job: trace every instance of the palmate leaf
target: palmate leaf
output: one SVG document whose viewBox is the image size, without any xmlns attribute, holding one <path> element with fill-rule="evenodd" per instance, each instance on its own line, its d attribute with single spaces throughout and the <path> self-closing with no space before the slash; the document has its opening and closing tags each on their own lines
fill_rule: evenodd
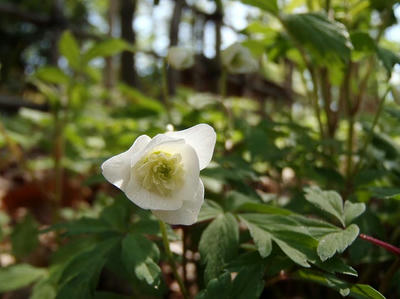
<svg viewBox="0 0 400 299">
<path fill-rule="evenodd" d="M 205 281 L 207 282 L 218 276 L 227 262 L 236 256 L 239 244 L 239 237 L 238 224 L 234 216 L 229 213 L 219 215 L 216 219 L 214 219 L 211 223 L 204 231 L 201 237 L 199 245 L 199 249 L 202 259 L 206 263 L 205 274 Z"/>
<path fill-rule="evenodd" d="M 292 37 L 298 42 L 310 51 L 313 56 L 317 58 L 320 62 L 336 60 L 337 61 L 348 61 L 350 57 L 352 47 L 347 30 L 343 24 L 330 20 L 326 15 L 319 13 L 300 13 L 298 14 L 294 14 L 284 15 L 282 18 L 286 28 Z"/>
</svg>

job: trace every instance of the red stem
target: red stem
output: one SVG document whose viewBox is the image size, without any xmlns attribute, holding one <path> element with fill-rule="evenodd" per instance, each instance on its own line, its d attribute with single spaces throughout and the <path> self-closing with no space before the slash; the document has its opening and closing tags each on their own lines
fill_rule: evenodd
<svg viewBox="0 0 400 299">
<path fill-rule="evenodd" d="M 381 247 L 387 250 L 388 251 L 400 256 L 400 248 L 397 247 L 385 242 L 367 235 L 363 234 L 359 234 L 359 237 L 371 243 Z"/>
</svg>

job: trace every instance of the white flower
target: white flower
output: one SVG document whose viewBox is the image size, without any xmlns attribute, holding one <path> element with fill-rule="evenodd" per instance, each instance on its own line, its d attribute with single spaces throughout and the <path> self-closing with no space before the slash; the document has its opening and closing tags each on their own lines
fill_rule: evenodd
<svg viewBox="0 0 400 299">
<path fill-rule="evenodd" d="M 110 182 L 122 190 L 131 201 L 143 209 L 150 209 L 156 217 L 170 224 L 180 224 L 189 225 L 195 223 L 199 212 L 204 200 L 204 187 L 198 173 L 208 165 L 212 157 L 216 140 L 216 134 L 213 128 L 206 124 L 200 124 L 184 130 L 159 134 L 152 138 L 145 135 L 139 136 L 128 150 L 105 161 L 101 166 L 104 177 Z"/>
<path fill-rule="evenodd" d="M 181 47 L 170 47 L 168 51 L 167 60 L 170 65 L 174 68 L 178 70 L 182 70 L 190 67 L 193 66 L 194 62 L 194 52 L 189 49 Z"/>
<path fill-rule="evenodd" d="M 239 43 L 235 43 L 230 46 L 221 52 L 222 63 L 229 72 L 237 74 L 246 73 L 250 73 L 256 71 L 258 67 L 257 61 L 253 58 L 248 48 L 244 47 Z"/>
</svg>

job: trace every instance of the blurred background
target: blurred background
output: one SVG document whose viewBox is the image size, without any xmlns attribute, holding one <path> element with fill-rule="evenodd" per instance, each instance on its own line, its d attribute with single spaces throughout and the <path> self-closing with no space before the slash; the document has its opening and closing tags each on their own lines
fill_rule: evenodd
<svg viewBox="0 0 400 299">
<path fill-rule="evenodd" d="M 144 134 L 151 136 L 166 131 L 168 123 L 178 130 L 200 123 L 210 123 L 218 135 L 214 163 L 202 173 L 208 198 L 216 201 L 229 199 L 228 206 L 240 202 L 245 195 L 304 214 L 310 212 L 301 194 L 304 185 L 315 183 L 324 188 L 337 190 L 345 198 L 367 203 L 370 208 L 358 224 L 363 231 L 400 245 L 400 144 L 400 24 L 400 2 L 393 0 L 275 0 L 280 14 L 265 0 L 67 0 L 0 0 L 0 196 L 1 200 L 0 223 L 0 266 L 25 263 L 39 267 L 48 267 L 52 253 L 58 248 L 57 238 L 50 234 L 39 234 L 40 230 L 62 220 L 74 220 L 83 216 L 96 218 L 122 194 L 106 183 L 101 174 L 100 165 L 106 159 L 129 148 L 137 136 Z M 358 240 L 347 256 L 363 272 L 361 281 L 394 294 L 392 298 L 400 296 L 398 263 L 384 284 L 374 281 L 376 272 L 383 278 L 394 257 Z M 223 50 L 237 42 L 249 50 L 258 67 L 256 71 L 244 74 L 226 73 L 222 61 Z M 194 64 L 184 70 L 176 70 L 165 61 L 169 49 L 173 45 L 191 49 L 195 55 Z M 30 290 L 15 292 L 13 288 L 0 288 L 0 292 L 11 291 L 3 298 L 29 298 Z M 302 291 L 296 284 L 293 289 L 272 290 L 270 295 L 289 296 Z M 153 226 L 150 216 L 140 216 Z M 221 88 L 221 78 L 225 78 L 225 88 Z M 314 289 L 307 284 L 305 294 Z"/>
</svg>

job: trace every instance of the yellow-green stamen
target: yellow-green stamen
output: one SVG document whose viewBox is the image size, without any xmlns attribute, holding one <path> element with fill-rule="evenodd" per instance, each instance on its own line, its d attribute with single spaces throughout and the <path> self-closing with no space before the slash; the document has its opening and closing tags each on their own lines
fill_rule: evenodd
<svg viewBox="0 0 400 299">
<path fill-rule="evenodd" d="M 162 196 L 170 196 L 174 190 L 175 191 L 181 188 L 183 184 L 183 180 L 184 172 L 181 155 L 178 153 L 172 154 L 161 151 L 155 151 L 148 154 L 136 163 L 132 168 L 135 178 L 142 187 L 151 192 L 156 193 Z"/>
</svg>

